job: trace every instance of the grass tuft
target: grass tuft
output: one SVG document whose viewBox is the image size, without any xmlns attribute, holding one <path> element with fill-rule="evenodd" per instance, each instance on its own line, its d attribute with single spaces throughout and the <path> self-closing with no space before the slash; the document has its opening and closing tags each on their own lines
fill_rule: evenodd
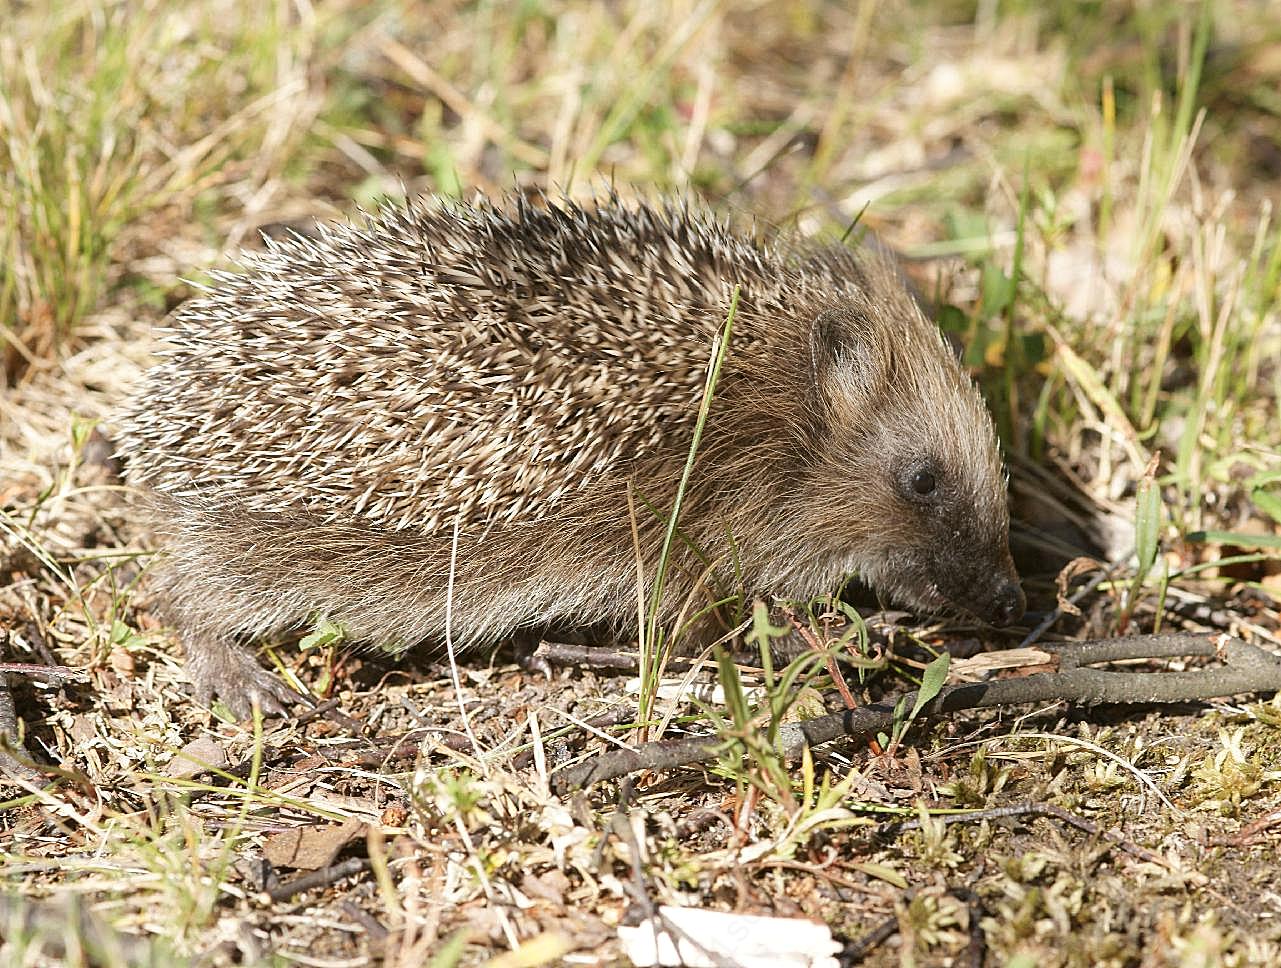
<svg viewBox="0 0 1281 968">
<path fill-rule="evenodd" d="M 305 73 L 316 46 L 316 16 L 289 4 L 178 4 L 74 0 L 54 6 L 26 5 L 10 12 L 0 47 L 0 131 L 4 132 L 0 184 L 0 345 L 4 381 L 12 382 L 61 348 L 113 282 L 120 282 L 129 250 L 156 246 L 148 231 L 161 213 L 188 219 L 203 205 L 227 206 L 238 193 L 247 205 L 295 160 L 308 123 L 319 107 Z"/>
</svg>

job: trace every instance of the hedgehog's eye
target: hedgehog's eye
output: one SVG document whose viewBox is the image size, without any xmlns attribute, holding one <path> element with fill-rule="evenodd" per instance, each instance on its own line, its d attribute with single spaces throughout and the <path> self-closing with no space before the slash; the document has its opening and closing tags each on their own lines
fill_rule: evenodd
<svg viewBox="0 0 1281 968">
<path fill-rule="evenodd" d="M 936 463 L 931 460 L 915 461 L 901 470 L 898 479 L 899 490 L 906 499 L 916 504 L 934 504 L 940 497 L 940 472 Z"/>
<path fill-rule="evenodd" d="M 933 474 L 929 470 L 921 469 L 915 472 L 912 476 L 910 484 L 913 491 L 918 495 L 923 496 L 927 496 L 933 493 L 936 489 L 936 480 Z"/>
</svg>

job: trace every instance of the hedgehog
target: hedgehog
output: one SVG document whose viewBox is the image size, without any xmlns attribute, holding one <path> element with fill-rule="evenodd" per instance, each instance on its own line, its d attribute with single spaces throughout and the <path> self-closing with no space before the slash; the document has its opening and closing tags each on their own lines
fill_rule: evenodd
<svg viewBox="0 0 1281 968">
<path fill-rule="evenodd" d="M 129 482 L 166 554 L 156 571 L 161 617 L 179 631 L 196 700 L 281 715 L 298 695 L 256 662 L 254 639 L 329 620 L 353 639 L 396 649 L 420 643 L 463 650 L 558 630 L 581 630 L 617 643 L 637 636 L 678 488 L 683 499 L 656 619 L 700 642 L 720 634 L 739 606 L 833 594 L 855 577 L 899 604 L 1007 625 L 1023 615 L 1024 598 L 1009 551 L 1006 482 L 992 421 L 973 383 L 888 256 L 873 247 L 815 243 L 781 232 L 743 231 L 688 198 L 627 202 L 612 194 L 588 204 L 509 196 L 466 203 L 422 200 L 267 243 L 179 308 L 164 333 L 165 346 L 122 416 L 119 439 Z M 732 328 L 686 485 L 680 488 L 709 374 L 736 293 Z"/>
</svg>

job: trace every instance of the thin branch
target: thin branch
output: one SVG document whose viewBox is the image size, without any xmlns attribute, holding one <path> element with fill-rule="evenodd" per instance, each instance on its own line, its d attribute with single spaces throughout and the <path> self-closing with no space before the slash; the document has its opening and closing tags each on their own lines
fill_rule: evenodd
<svg viewBox="0 0 1281 968">
<path fill-rule="evenodd" d="M 320 887 L 325 887 L 366 870 L 372 865 L 368 858 L 351 858 L 330 866 L 301 875 L 287 882 L 268 889 L 265 893 L 271 901 L 279 903 L 288 900 L 305 891 Z"/>
<path fill-rule="evenodd" d="M 68 668 L 64 666 L 33 663 L 7 662 L 0 662 L 0 674 L 18 674 L 56 684 L 68 682 L 86 683 L 90 681 L 89 673 L 85 670 Z"/>
<path fill-rule="evenodd" d="M 1281 657 L 1232 637 L 1220 636 L 1214 642 L 1197 635 L 1169 634 L 1039 645 L 1058 659 L 1059 671 L 982 683 L 965 683 L 946 687 L 922 709 L 921 718 L 972 709 L 1057 701 L 1130 704 L 1175 703 L 1241 694 L 1281 690 Z M 651 742 L 634 749 L 610 751 L 558 772 L 552 779 L 555 791 L 564 793 L 642 770 L 661 770 L 714 760 L 725 747 L 726 740 L 714 735 Z M 862 738 L 891 729 L 898 699 L 780 726 L 778 743 L 786 756 L 843 737 Z M 1213 657 L 1225 663 L 1222 667 L 1180 672 L 1145 673 L 1087 668 L 1096 663 L 1169 658 L 1183 656 Z M 913 691 L 902 699 L 910 709 L 916 696 Z"/>
</svg>

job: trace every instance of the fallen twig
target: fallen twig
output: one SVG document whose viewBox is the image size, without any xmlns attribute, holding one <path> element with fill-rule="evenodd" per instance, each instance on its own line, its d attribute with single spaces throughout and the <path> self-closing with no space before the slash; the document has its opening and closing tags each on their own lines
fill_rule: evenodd
<svg viewBox="0 0 1281 968">
<path fill-rule="evenodd" d="M 635 650 L 625 652 L 607 648 L 549 641 L 541 641 L 530 658 L 544 660 L 553 665 L 613 672 L 636 673 L 640 671 L 640 656 Z M 668 672 L 687 671 L 691 663 L 677 661 L 669 664 Z"/>
<path fill-rule="evenodd" d="M 48 665 L 40 663 L 0 662 L 0 674 L 12 673 L 53 683 L 70 682 L 86 683 L 90 681 L 90 677 L 87 671 L 59 665 Z"/>
<path fill-rule="evenodd" d="M 1237 639 L 1220 636 L 1213 642 L 1202 636 L 1181 634 L 1104 639 L 1071 643 L 1044 643 L 1039 647 L 1057 657 L 1060 671 L 1002 680 L 948 686 L 921 709 L 921 719 L 962 710 L 1054 701 L 1088 703 L 1170 703 L 1281 689 L 1281 657 Z M 560 794 L 642 770 L 660 770 L 714 760 L 728 742 L 714 735 L 647 743 L 635 749 L 613 750 L 557 772 L 552 779 L 554 789 Z M 778 744 L 787 756 L 843 736 L 861 738 L 891 729 L 897 702 L 882 702 L 779 727 Z M 1142 673 L 1093 669 L 1087 666 L 1105 662 L 1166 658 L 1180 656 L 1218 657 L 1225 664 L 1223 668 L 1175 672 Z M 916 696 L 912 692 L 902 699 L 910 709 Z"/>
<path fill-rule="evenodd" d="M 347 877 L 362 872 L 370 867 L 371 863 L 368 858 L 352 858 L 300 876 L 271 888 L 265 892 L 272 902 L 280 902 L 288 900 L 296 895 L 318 887 L 325 887 Z"/>
<path fill-rule="evenodd" d="M 1205 841 L 1207 845 L 1216 846 L 1249 847 L 1262 841 L 1270 828 L 1281 825 L 1281 809 L 1271 811 L 1271 812 L 1249 824 L 1237 833 L 1232 835 L 1212 836 L 1207 837 Z"/>
<path fill-rule="evenodd" d="M 371 943 L 375 945 L 384 944 L 390 933 L 382 923 L 351 900 L 342 900 L 339 906 L 348 916 L 361 925 Z"/>
</svg>

